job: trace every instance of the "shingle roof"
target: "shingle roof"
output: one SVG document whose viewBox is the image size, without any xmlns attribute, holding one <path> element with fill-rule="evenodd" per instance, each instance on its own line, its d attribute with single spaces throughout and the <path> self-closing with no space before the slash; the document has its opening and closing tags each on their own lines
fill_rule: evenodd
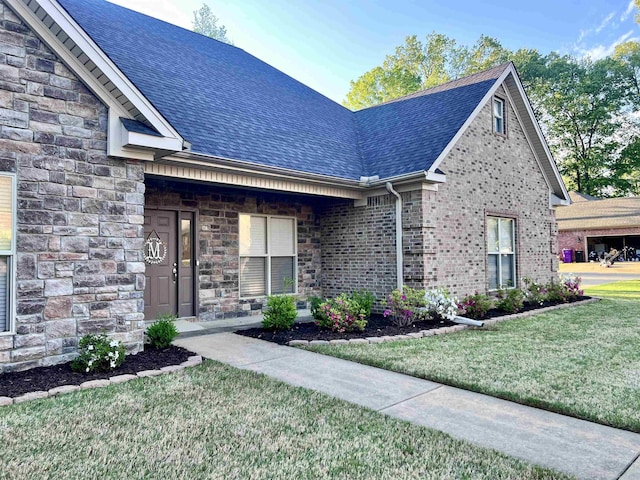
<svg viewBox="0 0 640 480">
<path fill-rule="evenodd" d="M 382 178 L 428 169 L 507 66 L 501 67 L 372 108 L 352 112 L 240 49 L 102 0 L 58 0 L 72 17 L 191 146 L 193 152 L 224 158 L 349 179 L 378 175 Z"/>
<path fill-rule="evenodd" d="M 595 200 L 599 200 L 600 198 L 579 192 L 571 191 L 570 193 L 569 191 L 569 196 L 572 203 L 590 201 Z"/>
<path fill-rule="evenodd" d="M 568 206 L 556 209 L 556 216 L 559 230 L 572 230 L 631 227 L 640 226 L 640 197 L 629 197 L 625 198 L 612 198 L 599 200 L 579 201 Z"/>
</svg>

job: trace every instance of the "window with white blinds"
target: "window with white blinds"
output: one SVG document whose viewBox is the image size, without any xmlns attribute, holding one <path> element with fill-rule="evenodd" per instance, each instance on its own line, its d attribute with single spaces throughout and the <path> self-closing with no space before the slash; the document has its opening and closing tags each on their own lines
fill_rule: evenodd
<svg viewBox="0 0 640 480">
<path fill-rule="evenodd" d="M 0 333 L 11 331 L 12 296 L 13 288 L 12 261 L 14 256 L 15 244 L 14 232 L 15 200 L 15 175 L 11 174 L 0 173 Z"/>
<path fill-rule="evenodd" d="M 260 215 L 239 214 L 239 244 L 240 262 L 239 285 L 241 297 L 250 297 L 284 293 L 292 293 L 297 290 L 296 231 L 296 218 Z"/>
</svg>

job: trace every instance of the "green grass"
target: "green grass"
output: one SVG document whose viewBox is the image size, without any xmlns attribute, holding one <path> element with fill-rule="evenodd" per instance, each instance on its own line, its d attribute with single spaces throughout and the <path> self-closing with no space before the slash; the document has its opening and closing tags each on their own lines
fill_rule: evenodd
<svg viewBox="0 0 640 480">
<path fill-rule="evenodd" d="M 633 431 L 640 433 L 640 303 L 617 300 L 603 300 L 598 303 L 554 311 L 528 318 L 500 323 L 496 326 L 415 340 L 370 345 L 314 346 L 311 350 L 443 383 Z"/>
<path fill-rule="evenodd" d="M 590 287 L 584 287 L 585 295 L 593 296 L 603 298 L 630 300 L 640 300 L 640 280 L 631 280 L 627 281 L 621 281 Z"/>
<path fill-rule="evenodd" d="M 264 376 L 206 361 L 202 366 L 178 373 L 6 407 L 0 408 L 0 475 L 3 479 L 152 478 L 180 478 L 259 479 L 288 478 L 311 479 L 336 478 L 367 479 L 371 478 L 472 479 L 559 479 L 568 477 L 453 438 L 445 434 L 388 417 L 316 392 L 290 386 Z"/>
</svg>

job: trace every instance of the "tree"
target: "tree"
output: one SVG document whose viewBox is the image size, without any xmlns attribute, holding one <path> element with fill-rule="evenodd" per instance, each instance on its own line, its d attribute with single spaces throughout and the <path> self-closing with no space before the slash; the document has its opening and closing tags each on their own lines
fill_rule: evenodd
<svg viewBox="0 0 640 480">
<path fill-rule="evenodd" d="M 593 62 L 589 60 L 580 60 L 551 53 L 547 58 L 547 75 L 535 88 L 535 96 L 543 115 L 546 126 L 547 138 L 569 189 L 597 196 L 607 196 L 617 185 L 621 165 L 618 161 L 621 144 L 616 134 L 620 129 L 620 112 L 625 101 L 623 81 L 615 60 L 607 58 Z"/>
<path fill-rule="evenodd" d="M 350 83 L 350 89 L 342 105 L 355 110 L 367 107 L 424 89 L 439 85 L 453 79 L 478 72 L 506 62 L 510 59 L 511 52 L 503 47 L 496 39 L 482 35 L 472 47 L 458 46 L 456 41 L 442 34 L 431 32 L 422 43 L 415 35 L 407 37 L 404 44 L 397 46 L 394 53 L 386 56 L 381 66 L 375 67 Z"/>
<path fill-rule="evenodd" d="M 214 15 L 210 8 L 207 4 L 203 4 L 199 10 L 194 11 L 193 31 L 201 34 L 229 44 L 233 44 L 227 36 L 227 32 L 226 27 L 222 25 L 218 26 L 218 17 Z"/>
</svg>

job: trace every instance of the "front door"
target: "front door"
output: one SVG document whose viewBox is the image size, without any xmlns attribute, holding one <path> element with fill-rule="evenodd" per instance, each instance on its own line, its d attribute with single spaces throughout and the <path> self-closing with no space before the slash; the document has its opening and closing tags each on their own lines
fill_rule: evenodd
<svg viewBox="0 0 640 480">
<path fill-rule="evenodd" d="M 144 238 L 144 260 L 146 264 L 145 309 L 145 319 L 152 320 L 163 314 L 175 315 L 181 317 L 194 316 L 194 270 L 195 264 L 193 242 L 193 222 L 194 216 L 192 212 L 180 212 L 176 211 L 147 209 L 145 213 Z"/>
</svg>

